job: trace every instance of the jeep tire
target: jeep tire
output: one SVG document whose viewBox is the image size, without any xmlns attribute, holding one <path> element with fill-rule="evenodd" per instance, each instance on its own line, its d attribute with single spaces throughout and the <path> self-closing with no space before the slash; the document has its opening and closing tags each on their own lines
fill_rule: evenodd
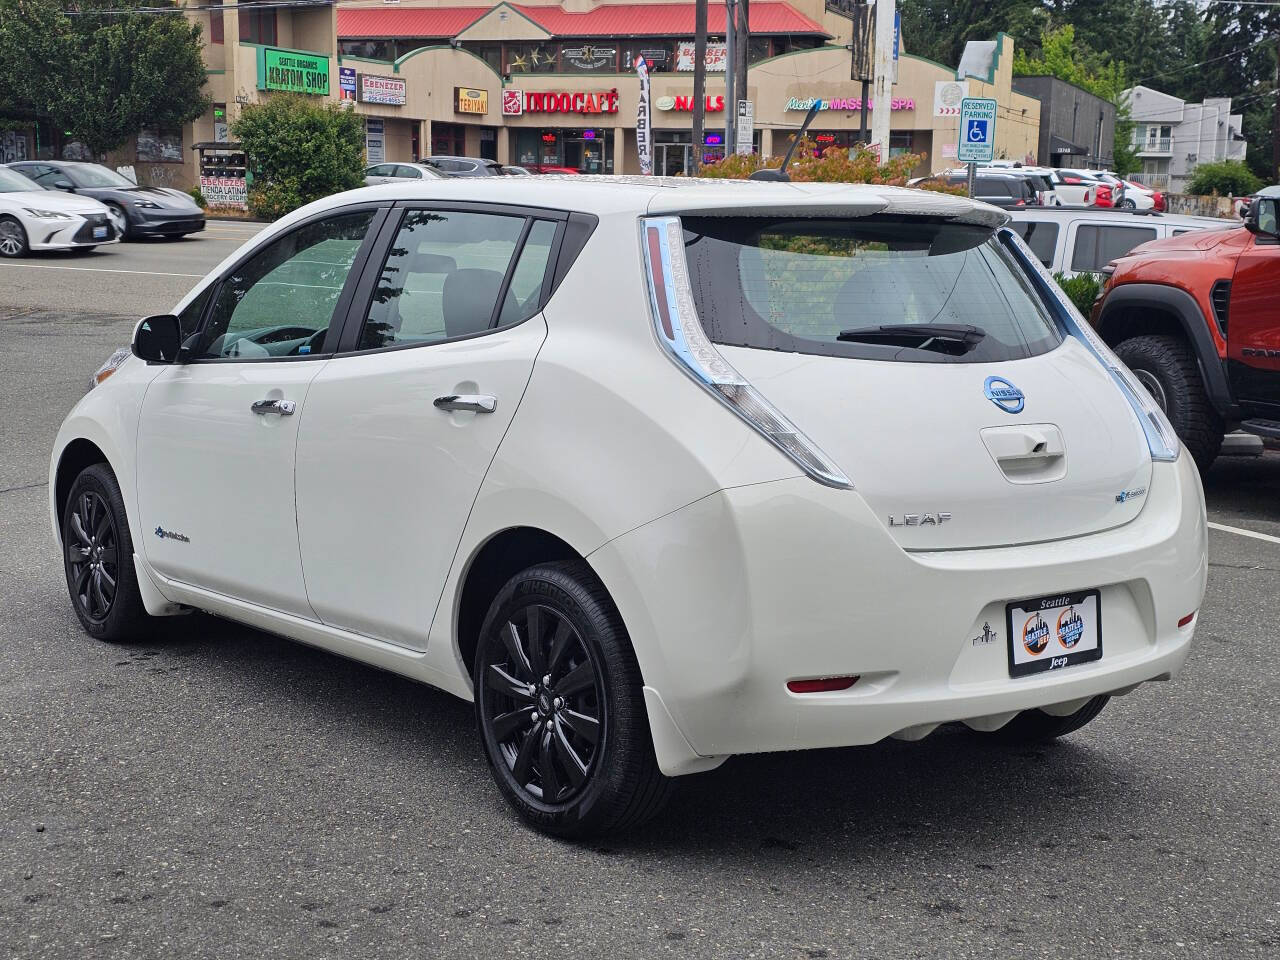
<svg viewBox="0 0 1280 960">
<path fill-rule="evenodd" d="M 1208 396 L 1193 348 L 1183 338 L 1167 335 L 1144 335 L 1125 340 L 1115 348 L 1115 352 L 1149 391 L 1167 415 L 1181 441 L 1187 448 L 1202 473 L 1212 465 L 1221 447 L 1225 431 L 1224 423 Z"/>
</svg>

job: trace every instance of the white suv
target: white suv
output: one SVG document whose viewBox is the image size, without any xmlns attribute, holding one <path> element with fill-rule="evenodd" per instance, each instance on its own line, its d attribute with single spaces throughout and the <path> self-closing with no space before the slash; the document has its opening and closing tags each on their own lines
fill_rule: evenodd
<svg viewBox="0 0 1280 960">
<path fill-rule="evenodd" d="M 90 635 L 112 641 L 148 635 L 156 618 L 200 609 L 374 664 L 475 701 L 481 739 L 500 790 L 538 828 L 573 837 L 622 830 L 656 813 L 675 776 L 715 768 L 731 755 L 920 738 L 947 722 L 1011 742 L 1056 738 L 1090 721 L 1111 696 L 1177 673 L 1188 654 L 1206 582 L 1206 521 L 1197 472 L 1161 413 L 1060 294 L 997 209 L 954 196 L 874 186 L 578 177 L 540 179 L 536 198 L 515 177 L 404 183 L 339 194 L 290 214 L 225 261 L 168 315 L 147 318 L 64 421 L 51 456 L 50 506 L 74 609 Z"/>
</svg>

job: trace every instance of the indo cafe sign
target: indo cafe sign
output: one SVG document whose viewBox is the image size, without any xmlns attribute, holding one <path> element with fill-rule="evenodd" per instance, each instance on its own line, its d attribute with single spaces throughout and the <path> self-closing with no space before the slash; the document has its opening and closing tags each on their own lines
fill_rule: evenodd
<svg viewBox="0 0 1280 960">
<path fill-rule="evenodd" d="M 510 116 L 539 113 L 617 114 L 619 95 L 616 88 L 606 91 L 575 91 L 571 92 L 553 91 L 525 91 L 514 89 L 504 89 L 502 99 L 503 115 Z"/>
</svg>

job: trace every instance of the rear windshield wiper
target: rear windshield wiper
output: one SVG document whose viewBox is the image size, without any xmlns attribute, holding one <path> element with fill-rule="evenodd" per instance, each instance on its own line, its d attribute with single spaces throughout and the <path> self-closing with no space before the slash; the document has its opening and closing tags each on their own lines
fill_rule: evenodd
<svg viewBox="0 0 1280 960">
<path fill-rule="evenodd" d="M 847 329 L 840 332 L 837 339 L 846 342 L 858 342 L 936 351 L 953 355 L 962 355 L 975 348 L 986 336 L 986 332 L 977 326 L 956 324 L 903 324 Z"/>
</svg>

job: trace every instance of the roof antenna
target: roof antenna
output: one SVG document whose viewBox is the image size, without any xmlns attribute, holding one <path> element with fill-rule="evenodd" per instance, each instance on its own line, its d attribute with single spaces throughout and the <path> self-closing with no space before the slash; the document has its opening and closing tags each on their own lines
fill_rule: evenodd
<svg viewBox="0 0 1280 960">
<path fill-rule="evenodd" d="M 808 111 L 779 168 L 763 168 L 750 174 L 748 179 L 753 180 L 779 182 L 789 182 L 790 178 L 786 171 L 795 150 L 818 112 L 822 109 L 823 103 L 822 99 L 815 99 Z"/>
</svg>

